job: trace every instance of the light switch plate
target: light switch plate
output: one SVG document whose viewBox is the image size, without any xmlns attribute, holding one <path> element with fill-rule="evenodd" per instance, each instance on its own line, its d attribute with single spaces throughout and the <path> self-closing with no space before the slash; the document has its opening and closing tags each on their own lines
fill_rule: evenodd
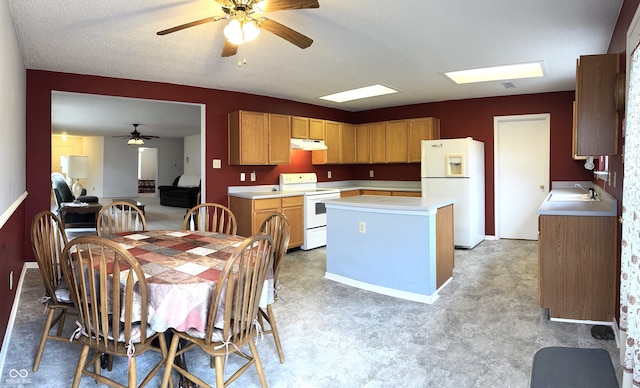
<svg viewBox="0 0 640 388">
<path fill-rule="evenodd" d="M 370 170 L 369 173 L 369 177 L 372 178 L 374 177 L 374 170 Z"/>
<path fill-rule="evenodd" d="M 240 181 L 245 181 L 246 177 L 245 179 L 245 174 L 246 173 L 242 172 L 240 174 Z"/>
<path fill-rule="evenodd" d="M 221 160 L 219 159 L 213 159 L 213 168 L 216 169 L 220 169 L 221 167 Z"/>
</svg>

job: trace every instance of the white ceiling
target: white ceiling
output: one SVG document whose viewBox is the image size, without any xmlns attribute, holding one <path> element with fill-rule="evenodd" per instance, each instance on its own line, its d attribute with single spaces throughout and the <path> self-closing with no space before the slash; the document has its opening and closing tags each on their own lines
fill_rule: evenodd
<svg viewBox="0 0 640 388">
<path fill-rule="evenodd" d="M 357 111 L 409 104 L 480 97 L 574 90 L 575 60 L 581 55 L 605 53 L 623 0 L 407 0 L 403 1 L 373 0 L 363 1 L 319 0 L 320 8 L 273 12 L 265 15 L 312 38 L 315 43 L 303 50 L 264 30 L 254 42 L 240 47 L 238 56 L 221 58 L 225 20 L 205 24 L 164 36 L 156 36 L 157 31 L 210 16 L 224 15 L 218 3 L 212 0 L 113 0 L 95 1 L 9 0 L 19 41 L 27 68 L 172 83 L 259 94 L 352 111 Z M 500 81 L 457 86 L 443 76 L 443 72 L 478 67 L 518 63 L 543 60 L 546 77 L 513 81 L 515 88 L 507 90 Z M 400 93 L 339 104 L 319 100 L 318 96 L 378 83 L 397 89 Z M 124 114 L 104 112 L 101 123 L 130 133 L 130 123 L 145 121 Z M 85 122 L 61 122 L 60 125 L 92 127 L 93 116 L 85 115 Z M 169 119 L 154 115 L 147 118 L 163 123 Z M 243 67 L 236 64 L 245 57 L 247 62 Z M 70 102 L 72 95 L 61 99 Z M 109 117 L 120 121 L 106 122 Z"/>
</svg>

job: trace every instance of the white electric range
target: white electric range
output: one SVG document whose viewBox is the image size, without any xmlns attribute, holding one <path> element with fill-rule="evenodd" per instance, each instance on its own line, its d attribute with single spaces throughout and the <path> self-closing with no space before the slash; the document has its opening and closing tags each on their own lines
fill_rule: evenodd
<svg viewBox="0 0 640 388">
<path fill-rule="evenodd" d="M 336 189 L 321 189 L 317 188 L 317 175 L 314 173 L 282 173 L 279 177 L 280 190 L 288 192 L 300 192 L 304 194 L 304 242 L 300 249 L 309 250 L 326 245 L 326 209 L 323 202 L 328 199 L 333 199 L 340 198 L 340 191 Z"/>
</svg>

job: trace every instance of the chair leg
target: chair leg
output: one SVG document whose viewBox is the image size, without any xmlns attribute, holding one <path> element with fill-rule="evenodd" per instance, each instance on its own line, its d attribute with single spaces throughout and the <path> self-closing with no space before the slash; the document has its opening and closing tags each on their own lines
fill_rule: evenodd
<svg viewBox="0 0 640 388">
<path fill-rule="evenodd" d="M 268 387 L 266 379 L 261 361 L 258 352 L 257 347 L 254 341 L 249 341 L 248 343 L 250 348 L 252 357 L 253 357 L 258 376 L 260 380 L 262 388 Z"/>
<path fill-rule="evenodd" d="M 83 345 L 79 358 L 77 367 L 75 373 L 72 388 L 78 388 L 80 383 L 81 378 L 84 367 L 87 360 L 87 356 L 89 351 L 89 346 L 87 345 Z"/>
<path fill-rule="evenodd" d="M 136 377 L 136 357 L 131 357 L 129 361 L 130 363 L 128 366 L 128 387 L 131 388 L 137 388 Z"/>
<path fill-rule="evenodd" d="M 276 323 L 275 316 L 272 309 L 271 304 L 268 304 L 267 307 L 268 321 L 271 327 L 272 333 L 281 364 L 284 364 L 285 359 Z"/>
<path fill-rule="evenodd" d="M 225 387 L 224 376 L 224 366 L 223 357 L 221 356 L 215 356 L 215 365 L 216 383 L 216 387 L 219 388 L 223 388 Z M 253 340 L 248 342 L 253 343 Z"/>
<path fill-rule="evenodd" d="M 161 385 L 162 388 L 166 388 L 168 384 L 171 377 L 171 373 L 173 368 L 173 365 L 177 350 L 179 341 L 179 337 L 175 334 L 172 339 L 170 347 L 167 356 L 167 360 L 165 366 L 163 377 Z"/>
<path fill-rule="evenodd" d="M 33 372 L 37 372 L 42 356 L 46 342 L 48 338 L 49 333 L 55 312 L 55 309 L 48 309 L 47 317 L 44 326 L 39 346 L 36 355 L 32 369 L 33 369 Z"/>
</svg>

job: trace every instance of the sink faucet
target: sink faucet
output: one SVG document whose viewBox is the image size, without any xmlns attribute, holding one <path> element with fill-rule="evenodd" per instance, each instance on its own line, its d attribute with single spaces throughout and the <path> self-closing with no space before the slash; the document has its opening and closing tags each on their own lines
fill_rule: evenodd
<svg viewBox="0 0 640 388">
<path fill-rule="evenodd" d="M 596 198 L 596 193 L 594 188 L 592 187 L 591 186 L 588 190 L 580 184 L 576 183 L 574 186 L 581 189 L 589 194 L 591 200 L 595 200 Z"/>
</svg>

